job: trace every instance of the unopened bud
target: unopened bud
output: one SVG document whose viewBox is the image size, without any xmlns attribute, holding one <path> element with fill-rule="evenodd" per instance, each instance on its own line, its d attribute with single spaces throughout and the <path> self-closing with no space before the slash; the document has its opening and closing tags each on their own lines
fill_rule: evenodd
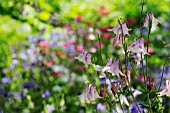
<svg viewBox="0 0 170 113">
<path fill-rule="evenodd" d="M 155 79 L 152 77 L 147 77 L 147 82 L 146 83 L 149 90 L 150 91 L 154 88 L 155 84 Z"/>
<path fill-rule="evenodd" d="M 114 96 L 117 94 L 118 90 L 118 82 L 112 82 L 111 85 L 112 85 L 111 89 L 113 94 L 114 94 Z"/>
<path fill-rule="evenodd" d="M 100 84 L 100 96 L 104 98 L 106 97 L 106 86 L 104 84 Z"/>
</svg>

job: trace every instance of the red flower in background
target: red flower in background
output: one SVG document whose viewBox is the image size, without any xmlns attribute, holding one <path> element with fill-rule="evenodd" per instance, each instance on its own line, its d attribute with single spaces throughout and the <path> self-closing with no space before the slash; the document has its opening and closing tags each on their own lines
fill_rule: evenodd
<svg viewBox="0 0 170 113">
<path fill-rule="evenodd" d="M 132 25 L 136 23 L 136 19 L 132 18 L 127 18 L 126 21 L 128 24 L 132 24 Z"/>
<path fill-rule="evenodd" d="M 75 17 L 76 22 L 77 21 L 81 21 L 83 18 L 83 17 L 79 15 Z"/>
<path fill-rule="evenodd" d="M 98 29 L 102 32 L 108 32 L 108 28 L 109 29 L 113 28 L 110 26 L 105 26 Z"/>
<path fill-rule="evenodd" d="M 112 38 L 112 35 L 108 33 L 104 33 L 106 34 L 103 34 L 103 38 L 105 39 L 109 39 Z"/>
<path fill-rule="evenodd" d="M 104 44 L 103 43 L 95 42 L 94 45 L 96 47 L 100 47 L 100 45 L 102 49 L 104 46 Z"/>
</svg>

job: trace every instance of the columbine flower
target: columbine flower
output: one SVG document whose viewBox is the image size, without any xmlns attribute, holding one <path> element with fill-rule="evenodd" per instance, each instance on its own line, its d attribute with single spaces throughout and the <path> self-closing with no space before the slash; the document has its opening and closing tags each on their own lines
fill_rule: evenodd
<svg viewBox="0 0 170 113">
<path fill-rule="evenodd" d="M 147 13 L 145 19 L 144 23 L 144 27 L 148 27 L 149 25 L 150 20 L 152 20 L 152 21 L 156 26 L 158 23 L 162 24 L 159 20 L 154 17 L 153 13 Z"/>
<path fill-rule="evenodd" d="M 98 65 L 95 66 L 95 70 L 100 71 L 102 71 L 102 73 L 106 71 L 107 70 L 109 70 L 112 64 L 112 58 L 109 58 L 108 60 L 108 64 L 107 62 L 106 66 L 102 67 Z"/>
<path fill-rule="evenodd" d="M 163 95 L 170 96 L 170 80 L 166 80 L 166 85 L 164 89 L 160 92 L 158 93 L 160 97 L 161 96 L 165 96 Z"/>
<path fill-rule="evenodd" d="M 118 35 L 116 35 L 114 39 L 112 44 L 114 48 L 115 47 L 118 46 L 118 45 L 123 43 L 124 45 L 124 40 L 125 42 L 124 38 L 123 38 Z"/>
<path fill-rule="evenodd" d="M 142 38 L 137 40 L 136 38 L 135 38 L 133 43 L 128 47 L 128 51 L 130 51 L 134 53 L 138 53 L 147 54 L 147 53 L 144 47 L 144 39 Z"/>
<path fill-rule="evenodd" d="M 101 97 L 100 97 L 97 91 L 96 92 L 96 87 L 95 86 L 91 84 L 87 84 L 86 87 L 86 88 L 82 94 L 78 96 L 81 98 L 82 96 L 82 98 L 86 98 L 90 101 L 95 99 L 98 98 L 103 98 Z"/>
<path fill-rule="evenodd" d="M 141 58 L 141 54 L 140 53 L 136 53 L 132 56 L 135 60 L 135 63 L 138 65 L 140 65 L 140 61 L 142 60 Z M 144 57 L 142 54 L 142 58 Z"/>
<path fill-rule="evenodd" d="M 124 76 L 124 74 L 120 71 L 119 66 L 119 60 L 117 59 L 116 58 L 108 71 L 109 72 L 113 74 L 113 75 L 117 75 L 117 76 L 121 75 Z"/>
<path fill-rule="evenodd" d="M 77 57 L 75 57 L 75 59 L 79 59 L 78 60 L 83 62 L 87 68 L 88 64 L 93 64 L 91 63 L 91 59 L 92 53 L 90 52 L 84 51 Z"/>
<path fill-rule="evenodd" d="M 112 75 L 117 75 L 117 76 L 121 75 L 124 76 L 124 74 L 120 71 L 119 66 L 119 60 L 117 59 L 115 59 L 113 63 L 111 58 L 107 60 L 109 61 L 108 62 L 106 66 L 102 67 L 98 65 L 95 66 L 95 70 L 99 71 L 103 71 L 101 72 L 104 73 L 105 71 L 109 71 L 107 72 L 114 74 Z M 103 75 L 104 75 L 105 74 L 103 74 Z"/>
<path fill-rule="evenodd" d="M 129 103 L 124 95 L 120 94 L 120 98 L 119 96 L 120 100 L 120 101 L 122 105 L 125 104 L 128 106 L 129 106 Z"/>
<path fill-rule="evenodd" d="M 116 35 L 120 35 L 122 32 L 123 29 L 123 31 L 124 37 L 126 35 L 130 36 L 129 31 L 132 29 L 128 29 L 125 21 L 122 25 L 122 29 L 120 24 L 119 24 L 114 27 L 115 28 L 109 29 L 109 31 L 113 31 Z"/>
</svg>

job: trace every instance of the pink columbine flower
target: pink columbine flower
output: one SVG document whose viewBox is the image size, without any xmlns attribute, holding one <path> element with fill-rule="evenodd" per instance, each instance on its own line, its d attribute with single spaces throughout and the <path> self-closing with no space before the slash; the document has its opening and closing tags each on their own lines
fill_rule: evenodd
<svg viewBox="0 0 170 113">
<path fill-rule="evenodd" d="M 161 96 L 165 96 L 163 95 L 170 96 L 170 80 L 166 80 L 166 85 L 164 89 L 160 92 L 158 93 L 160 97 Z"/>
<path fill-rule="evenodd" d="M 108 71 L 109 72 L 113 74 L 114 75 L 120 76 L 118 75 L 126 76 L 120 71 L 119 66 L 119 60 L 117 59 L 116 58 Z"/>
<path fill-rule="evenodd" d="M 45 41 L 40 41 L 39 44 L 41 47 L 49 47 L 50 45 L 50 43 Z"/>
<path fill-rule="evenodd" d="M 128 47 L 128 51 L 130 51 L 134 53 L 138 53 L 147 54 L 146 49 L 144 47 L 144 39 L 142 38 L 137 40 L 136 38 L 135 38 L 133 43 Z"/>
<path fill-rule="evenodd" d="M 93 53 L 89 52 L 83 50 L 81 54 L 77 57 L 75 57 L 75 59 L 79 59 L 78 60 L 83 62 L 84 63 L 86 67 L 90 64 L 93 64 L 91 62 L 91 58 L 92 54 Z"/>
<path fill-rule="evenodd" d="M 144 27 L 148 27 L 149 25 L 150 20 L 152 20 L 152 21 L 156 26 L 158 23 L 162 24 L 159 20 L 154 17 L 153 13 L 147 13 L 145 19 L 144 23 Z"/>
<path fill-rule="evenodd" d="M 121 27 L 121 25 L 119 24 L 114 27 L 115 28 L 109 29 L 109 31 L 113 31 L 116 35 L 120 35 L 122 32 L 123 29 L 123 31 L 124 37 L 126 35 L 130 36 L 129 31 L 132 29 L 128 29 L 125 21 L 122 25 L 122 30 Z"/>
<path fill-rule="evenodd" d="M 86 88 L 81 95 L 77 96 L 81 98 L 86 98 L 90 101 L 91 101 L 97 98 L 103 98 L 101 97 L 100 97 L 96 89 L 95 85 L 91 84 L 87 84 L 86 87 Z"/>
</svg>

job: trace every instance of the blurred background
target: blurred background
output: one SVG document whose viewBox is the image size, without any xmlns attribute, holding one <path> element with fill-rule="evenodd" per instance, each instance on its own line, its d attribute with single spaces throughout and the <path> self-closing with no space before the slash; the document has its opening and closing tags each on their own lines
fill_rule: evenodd
<svg viewBox="0 0 170 113">
<path fill-rule="evenodd" d="M 112 28 L 118 23 L 118 19 L 122 18 L 132 30 L 130 33 L 131 35 L 128 39 L 129 45 L 133 40 L 135 36 L 140 36 L 140 15 L 142 0 L 59 0 L 0 0 L 0 101 L 0 112 L 9 113 L 54 113 L 58 112 L 63 113 L 67 112 L 74 113 L 90 113 L 95 111 L 97 103 L 91 104 L 82 104 L 81 100 L 79 100 L 78 95 L 81 94 L 87 83 L 94 83 L 99 88 L 100 81 L 98 73 L 94 71 L 93 67 L 91 66 L 86 69 L 84 64 L 74 59 L 74 57 L 79 55 L 84 49 L 93 52 L 92 62 L 96 64 L 102 65 L 100 54 L 99 42 L 96 34 L 100 34 L 102 54 L 104 64 L 106 64 L 108 58 L 119 58 L 123 63 L 123 53 L 120 47 L 113 48 L 112 43 L 115 36 L 113 32 L 109 32 L 108 29 Z M 153 12 L 154 16 L 164 23 L 153 27 L 151 33 L 150 47 L 149 66 L 149 75 L 155 78 L 158 85 L 161 76 L 162 66 L 170 53 L 170 48 L 164 46 L 170 43 L 170 0 L 164 0 L 158 1 L 154 0 L 150 0 L 145 2 L 142 19 L 143 22 L 146 12 Z M 166 66 L 163 82 L 164 85 L 166 79 L 170 78 L 170 66 Z M 168 98 L 164 98 L 163 103 L 165 106 L 165 111 L 170 111 L 169 109 L 170 103 Z M 147 38 L 147 29 L 143 29 L 143 36 L 146 41 Z M 135 69 L 140 73 L 141 69 Z M 138 82 L 134 80 L 134 84 L 138 84 Z M 133 77 L 136 74 L 132 73 Z"/>
</svg>

